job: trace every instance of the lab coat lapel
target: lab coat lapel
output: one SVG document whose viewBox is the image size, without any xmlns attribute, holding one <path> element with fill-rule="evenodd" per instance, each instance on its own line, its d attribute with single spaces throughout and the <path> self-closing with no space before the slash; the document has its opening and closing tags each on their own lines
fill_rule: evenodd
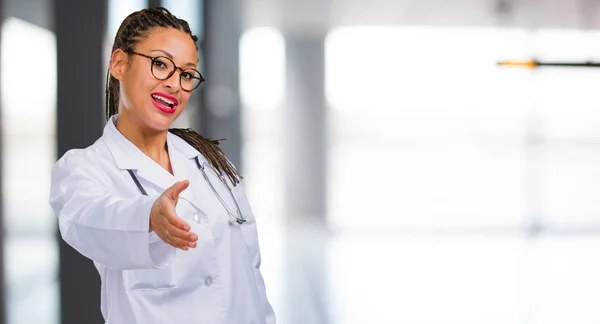
<svg viewBox="0 0 600 324">
<path fill-rule="evenodd" d="M 116 114 L 110 119 L 105 127 L 103 135 L 104 141 L 112 155 L 117 167 L 122 170 L 133 170 L 136 176 L 140 180 L 144 180 L 154 185 L 159 193 L 160 193 L 175 183 L 177 179 L 162 167 L 147 156 L 117 130 L 115 123 L 118 117 Z M 142 185 L 144 181 L 141 181 Z M 147 190 L 150 188 L 144 188 Z"/>
<path fill-rule="evenodd" d="M 225 212 L 196 165 L 194 157 L 198 156 L 201 163 L 206 162 L 205 158 L 195 149 L 174 134 L 168 133 L 167 140 L 172 167 L 174 171 L 174 176 L 169 173 L 139 150 L 135 145 L 128 140 L 116 129 L 115 122 L 119 116 L 115 115 L 109 120 L 104 129 L 103 138 L 118 168 L 124 171 L 132 170 L 139 179 L 154 185 L 160 194 L 179 180 L 188 180 L 197 182 L 181 193 L 179 197 L 186 200 L 199 210 L 214 217 Z"/>
<path fill-rule="evenodd" d="M 181 179 L 187 179 L 195 183 L 191 186 L 191 190 L 186 190 L 182 193 L 182 197 L 192 204 L 197 209 L 203 211 L 206 215 L 215 216 L 221 214 L 225 211 L 206 182 L 200 170 L 196 164 L 195 158 L 198 157 L 202 164 L 205 160 L 199 152 L 175 135 L 169 134 L 167 138 L 169 147 L 173 148 L 171 156 L 172 165 L 176 176 Z"/>
<path fill-rule="evenodd" d="M 137 171 L 137 175 L 140 179 L 144 179 L 157 187 L 157 191 L 161 193 L 172 185 L 177 182 L 176 178 L 158 164 L 149 158 L 147 158 L 142 160 Z"/>
</svg>

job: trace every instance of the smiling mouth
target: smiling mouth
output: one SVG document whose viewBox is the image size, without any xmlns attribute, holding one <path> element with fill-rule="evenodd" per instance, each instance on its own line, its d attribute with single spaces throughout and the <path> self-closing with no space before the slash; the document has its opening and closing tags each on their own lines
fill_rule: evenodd
<svg viewBox="0 0 600 324">
<path fill-rule="evenodd" d="M 170 108 L 173 109 L 173 108 L 176 104 L 176 103 L 168 99 L 158 95 L 152 95 L 152 98 L 158 103 L 162 105 Z"/>
</svg>

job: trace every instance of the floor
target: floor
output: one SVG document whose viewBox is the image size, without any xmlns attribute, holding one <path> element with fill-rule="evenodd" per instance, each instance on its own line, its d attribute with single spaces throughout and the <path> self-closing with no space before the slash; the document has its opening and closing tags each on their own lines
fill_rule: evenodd
<svg viewBox="0 0 600 324">
<path fill-rule="evenodd" d="M 596 257 L 600 248 L 600 235 L 539 235 L 535 236 L 498 234 L 483 235 L 465 234 L 458 235 L 326 233 L 316 228 L 270 228 L 265 226 L 260 232 L 263 261 L 262 267 L 270 299 L 280 324 L 430 323 L 543 324 L 560 323 L 583 324 L 600 322 L 600 260 Z M 57 255 L 52 238 L 19 239 L 7 243 L 7 260 L 14 260 L 7 265 L 9 312 L 9 324 L 58 324 L 58 296 L 55 268 Z"/>
</svg>

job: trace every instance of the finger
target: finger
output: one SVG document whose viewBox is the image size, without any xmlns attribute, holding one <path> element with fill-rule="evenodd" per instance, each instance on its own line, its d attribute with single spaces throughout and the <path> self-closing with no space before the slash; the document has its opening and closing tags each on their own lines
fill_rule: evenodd
<svg viewBox="0 0 600 324">
<path fill-rule="evenodd" d="M 170 232 L 165 236 L 168 238 L 166 242 L 174 247 L 186 250 L 190 247 L 190 242 L 181 238 L 172 236 Z M 194 244 L 194 248 L 195 246 L 195 242 L 193 242 Z"/>
<path fill-rule="evenodd" d="M 169 232 L 168 236 L 170 240 L 168 243 L 176 247 L 184 250 L 188 250 L 188 248 L 195 248 L 197 245 L 198 236 L 196 234 L 181 230 L 174 227 L 170 227 L 173 233 Z"/>
<path fill-rule="evenodd" d="M 198 236 L 196 234 L 189 231 L 185 231 L 171 226 L 172 227 L 167 227 L 167 231 L 169 232 L 169 237 L 171 238 L 175 238 L 180 239 L 186 241 L 186 246 L 190 242 L 194 242 L 198 240 Z"/>
<path fill-rule="evenodd" d="M 177 201 L 179 194 L 189 186 L 189 180 L 185 180 L 177 182 L 170 187 L 165 190 L 164 193 L 170 198 L 174 201 Z"/>
<path fill-rule="evenodd" d="M 176 231 L 181 231 L 176 228 L 170 227 L 167 223 L 155 231 L 160 238 L 166 243 L 176 248 L 179 248 L 183 250 L 187 250 L 192 244 L 195 248 L 195 242 L 191 244 L 183 238 L 177 236 L 182 235 Z"/>
<path fill-rule="evenodd" d="M 189 224 L 179 217 L 177 216 L 175 208 L 175 204 L 168 198 L 163 196 L 161 204 L 161 213 L 168 223 L 170 225 L 184 230 L 189 231 L 190 227 Z"/>
</svg>

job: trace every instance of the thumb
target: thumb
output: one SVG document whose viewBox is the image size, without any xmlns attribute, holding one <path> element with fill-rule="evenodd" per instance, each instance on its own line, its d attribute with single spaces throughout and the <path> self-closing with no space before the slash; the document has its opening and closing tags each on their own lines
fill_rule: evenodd
<svg viewBox="0 0 600 324">
<path fill-rule="evenodd" d="M 189 180 L 185 180 L 177 182 L 170 187 L 166 189 L 164 193 L 170 198 L 175 201 L 177 201 L 179 194 L 186 189 L 189 185 Z"/>
</svg>

